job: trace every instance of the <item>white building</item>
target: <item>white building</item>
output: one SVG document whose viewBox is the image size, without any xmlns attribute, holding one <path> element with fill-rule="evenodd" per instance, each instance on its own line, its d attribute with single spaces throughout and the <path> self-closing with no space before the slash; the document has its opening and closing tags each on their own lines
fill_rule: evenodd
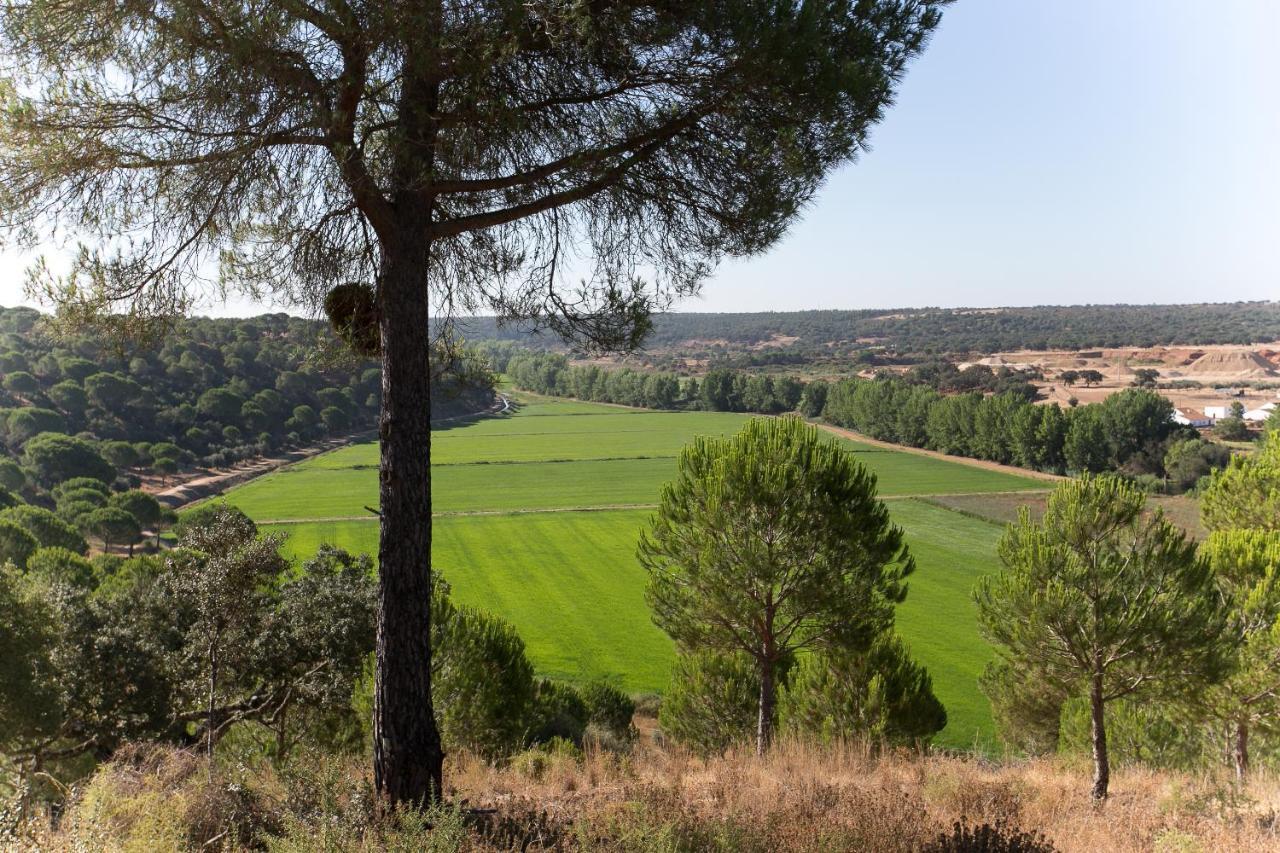
<svg viewBox="0 0 1280 853">
<path fill-rule="evenodd" d="M 1172 418 L 1175 423 L 1197 427 L 1205 427 L 1212 426 L 1213 422 L 1211 418 L 1205 417 L 1193 411 L 1184 411 L 1180 409 L 1175 409 Z"/>
<path fill-rule="evenodd" d="M 1229 416 L 1229 410 L 1227 406 L 1206 406 L 1204 410 L 1204 415 L 1208 418 L 1214 420 L 1225 418 Z"/>
</svg>

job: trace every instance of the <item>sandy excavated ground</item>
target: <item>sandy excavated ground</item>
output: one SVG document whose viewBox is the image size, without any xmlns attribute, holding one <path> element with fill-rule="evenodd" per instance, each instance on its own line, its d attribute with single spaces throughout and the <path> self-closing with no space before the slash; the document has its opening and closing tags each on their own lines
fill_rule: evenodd
<svg viewBox="0 0 1280 853">
<path fill-rule="evenodd" d="M 1086 351 L 1020 351 L 996 353 L 977 362 L 994 367 L 1037 367 L 1045 373 L 1046 381 L 1040 386 L 1046 400 L 1066 404 L 1073 396 L 1081 403 L 1097 402 L 1119 390 L 1132 386 L 1136 370 L 1145 368 L 1158 370 L 1161 384 L 1182 381 L 1199 382 L 1205 387 L 1184 389 L 1161 387 L 1161 392 L 1179 408 L 1203 411 L 1205 406 L 1222 406 L 1239 399 L 1249 410 L 1280 398 L 1280 341 L 1246 347 L 1235 345 L 1192 347 L 1184 346 L 1141 348 L 1135 347 Z M 1069 388 L 1059 381 L 1060 374 L 1067 370 L 1097 370 L 1105 377 L 1101 384 L 1086 388 L 1081 382 Z M 1247 384 L 1272 383 L 1276 388 L 1243 387 Z M 1238 396 L 1223 393 L 1222 387 L 1242 391 Z"/>
</svg>

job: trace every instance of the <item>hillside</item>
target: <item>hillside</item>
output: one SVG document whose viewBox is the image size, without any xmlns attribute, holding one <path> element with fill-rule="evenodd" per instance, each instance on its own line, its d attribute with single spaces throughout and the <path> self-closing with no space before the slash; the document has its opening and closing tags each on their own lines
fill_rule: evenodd
<svg viewBox="0 0 1280 853">
<path fill-rule="evenodd" d="M 982 309 L 929 308 L 737 313 L 669 313 L 656 317 L 649 345 L 655 348 L 810 348 L 852 344 L 883 346 L 900 352 L 949 353 L 1171 345 L 1250 344 L 1280 340 L 1280 301 L 1178 305 L 1093 305 L 1014 307 Z M 468 338 L 512 340 L 538 345 L 553 341 L 518 325 L 498 327 L 490 317 L 467 319 L 463 325 Z"/>
</svg>

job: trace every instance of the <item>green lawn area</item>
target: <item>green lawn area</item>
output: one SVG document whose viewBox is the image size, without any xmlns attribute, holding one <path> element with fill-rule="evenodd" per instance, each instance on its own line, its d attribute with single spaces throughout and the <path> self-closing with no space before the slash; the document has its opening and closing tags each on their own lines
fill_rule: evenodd
<svg viewBox="0 0 1280 853">
<path fill-rule="evenodd" d="M 673 653 L 669 640 L 651 622 L 643 597 L 644 575 L 634 556 L 636 537 L 649 512 L 633 510 L 439 518 L 435 523 L 433 552 L 435 564 L 453 586 L 456 599 L 504 616 L 516 626 L 541 674 L 573 680 L 606 677 L 633 692 L 663 691 L 666 686 Z M 893 519 L 903 526 L 918 565 L 907 600 L 898 610 L 898 627 L 916 657 L 931 670 L 935 691 L 948 709 L 949 723 L 938 741 L 952 748 L 968 748 L 991 739 L 990 709 L 975 683 L 991 652 L 978 634 L 969 593 L 977 577 L 994 566 L 994 545 L 999 527 L 909 499 L 892 503 Z M 352 551 L 376 553 L 378 528 L 373 522 L 318 522 L 266 528 L 290 537 L 285 548 L 296 557 L 307 557 L 322 543 L 337 544 Z"/>
<path fill-rule="evenodd" d="M 569 679 L 609 678 L 631 692 L 664 690 L 672 658 L 672 643 L 652 625 L 643 598 L 644 576 L 634 557 L 636 537 L 664 483 L 674 475 L 678 450 L 696 435 L 732 433 L 746 416 L 720 413 L 654 413 L 590 404 L 539 399 L 526 402 L 516 414 L 440 429 L 433 434 L 435 526 L 434 561 L 454 587 L 456 598 L 508 618 L 522 634 L 536 667 L 545 675 Z M 928 666 L 951 721 L 939 741 L 959 749 L 990 741 L 992 717 L 975 681 L 991 654 L 977 633 L 970 593 L 977 575 L 994 567 L 998 526 L 916 500 L 893 500 L 892 515 L 904 528 L 919 567 L 899 616 L 899 628 L 918 659 Z M 228 493 L 227 498 L 258 520 L 304 520 L 270 528 L 288 536 L 287 550 L 303 558 L 324 541 L 358 552 L 376 553 L 378 528 L 367 508 L 377 504 L 377 445 L 371 443 L 345 448 L 254 481 Z M 877 474 L 881 496 L 899 498 L 929 494 L 975 494 L 1043 490 L 1047 485 L 1032 479 L 834 438 Z"/>
</svg>

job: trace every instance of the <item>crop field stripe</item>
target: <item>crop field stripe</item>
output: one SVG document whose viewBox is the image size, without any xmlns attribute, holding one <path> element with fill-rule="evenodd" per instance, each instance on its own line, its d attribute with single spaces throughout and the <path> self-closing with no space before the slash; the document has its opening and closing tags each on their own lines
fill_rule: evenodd
<svg viewBox="0 0 1280 853">
<path fill-rule="evenodd" d="M 634 508 L 586 511 L 561 511 L 442 517 L 435 522 L 434 562 L 453 586 L 458 599 L 508 618 L 520 632 L 540 673 L 575 680 L 608 677 L 631 691 L 665 691 L 673 654 L 668 639 L 652 624 L 643 597 L 645 575 L 633 556 L 637 536 L 652 510 Z M 917 659 L 929 669 L 937 693 L 948 709 L 949 722 L 938 742 L 956 749 L 990 744 L 993 730 L 989 706 L 977 687 L 977 677 L 993 653 L 978 633 L 970 592 L 978 577 L 996 567 L 994 547 L 1000 528 L 918 500 L 900 500 L 892 502 L 892 518 L 903 527 L 919 570 L 910 578 L 908 599 L 898 608 L 897 628 Z M 321 520 L 263 527 L 287 535 L 286 552 L 305 558 L 323 542 L 376 555 L 378 536 L 376 518 Z"/>
</svg>

